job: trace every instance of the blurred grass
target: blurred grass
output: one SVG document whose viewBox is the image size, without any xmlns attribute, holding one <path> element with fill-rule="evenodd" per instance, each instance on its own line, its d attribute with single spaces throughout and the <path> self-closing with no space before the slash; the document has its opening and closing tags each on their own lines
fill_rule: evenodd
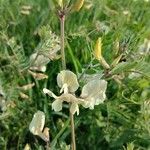
<svg viewBox="0 0 150 150">
<path fill-rule="evenodd" d="M 0 149 L 9 150 L 23 149 L 26 143 L 29 143 L 33 149 L 44 149 L 45 143 L 30 133 L 28 127 L 33 115 L 38 110 L 43 110 L 46 114 L 46 124 L 50 129 L 50 136 L 52 141 L 56 137 L 62 126 L 67 120 L 68 112 L 66 108 L 61 112 L 57 114 L 51 110 L 51 104 L 52 100 L 45 96 L 42 92 L 43 87 L 47 87 L 56 93 L 58 90 L 56 83 L 56 76 L 60 69 L 60 60 L 53 61 L 49 63 L 46 73 L 50 78 L 40 81 L 35 80 L 25 72 L 19 72 L 23 67 L 29 65 L 29 58 L 40 41 L 39 37 L 36 33 L 39 28 L 45 25 L 50 25 L 52 31 L 59 35 L 59 21 L 55 13 L 53 4 L 51 0 L 15 0 L 0 0 L 0 83 L 5 90 L 7 100 L 14 103 L 14 107 L 10 107 L 6 114 L 0 113 Z M 145 38 L 150 38 L 150 3 L 143 0 L 128 0 L 124 1 L 116 0 L 96 0 L 91 2 L 94 6 L 90 9 L 83 8 L 79 13 L 74 13 L 69 15 L 66 20 L 65 32 L 66 38 L 66 52 L 67 68 L 77 73 L 81 73 L 92 61 L 92 49 L 97 38 L 101 35 L 103 44 L 103 55 L 110 64 L 113 60 L 112 56 L 114 53 L 113 43 L 118 39 L 120 43 L 122 51 L 126 60 L 130 59 L 133 54 L 137 52 L 138 48 L 143 42 Z M 81 109 L 80 116 L 76 117 L 76 126 L 77 148 L 79 150 L 91 149 L 96 150 L 120 150 L 129 143 L 133 142 L 136 148 L 144 150 L 150 149 L 150 133 L 147 128 L 143 127 L 146 121 L 139 112 L 144 100 L 150 99 L 149 84 L 143 87 L 143 79 L 132 81 L 128 79 L 123 81 L 126 87 L 120 87 L 112 80 L 110 80 L 107 92 L 108 101 L 97 107 L 92 111 Z M 30 98 L 26 100 L 20 98 L 17 86 L 25 84 L 35 82 L 36 86 L 26 93 Z M 56 149 L 62 149 L 61 145 L 70 143 L 69 126 L 65 131 L 56 144 Z M 21 14 L 21 7 L 24 5 L 30 5 L 32 8 L 29 15 L 25 15 Z M 21 47 L 17 49 L 11 48 L 8 44 L 9 39 L 14 37 L 16 44 Z M 98 24 L 102 22 L 110 28 L 108 34 L 102 30 Z M 148 90 L 146 98 L 142 99 L 141 93 Z M 149 55 L 144 58 L 149 65 Z M 16 59 L 11 57 L 13 53 L 16 54 Z M 100 71 L 102 68 L 95 68 L 96 71 Z M 125 15 L 123 11 L 127 11 L 129 14 Z M 138 84 L 141 80 L 141 86 Z M 95 60 L 93 63 L 96 64 Z"/>
</svg>

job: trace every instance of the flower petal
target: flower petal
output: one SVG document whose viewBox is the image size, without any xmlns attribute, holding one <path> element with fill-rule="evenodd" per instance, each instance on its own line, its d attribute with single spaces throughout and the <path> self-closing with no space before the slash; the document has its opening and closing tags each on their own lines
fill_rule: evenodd
<svg viewBox="0 0 150 150">
<path fill-rule="evenodd" d="M 68 93 L 69 94 L 63 94 L 57 98 L 60 99 L 58 100 L 64 101 L 68 103 L 80 103 L 81 100 L 77 98 L 73 95 Z M 80 100 L 80 101 L 79 102 L 79 100 Z"/>
<path fill-rule="evenodd" d="M 49 96 L 54 98 L 57 99 L 58 98 L 54 93 L 49 90 L 45 88 L 44 87 L 43 92 L 44 94 L 48 94 Z"/>
<path fill-rule="evenodd" d="M 62 110 L 62 102 L 64 102 L 59 99 L 56 99 L 52 104 L 52 108 L 54 111 L 58 111 Z"/>
<path fill-rule="evenodd" d="M 98 105 L 104 101 L 106 97 L 105 93 L 107 86 L 107 82 L 104 80 L 93 80 L 89 82 L 83 87 L 80 97 L 83 98 L 84 98 L 85 102 L 81 104 L 83 105 L 83 107 L 87 108 L 89 107 L 90 109 L 94 109 L 94 105 Z"/>
<path fill-rule="evenodd" d="M 44 112 L 40 111 L 37 111 L 34 115 L 32 120 L 29 126 L 29 129 L 32 134 L 37 135 L 41 132 L 42 132 L 43 128 L 44 128 L 45 120 L 45 116 Z"/>
<path fill-rule="evenodd" d="M 39 135 L 38 136 L 46 142 L 50 141 L 49 140 L 49 128 L 45 127 L 47 128 L 44 128 L 44 131 L 39 133 Z"/>
<path fill-rule="evenodd" d="M 70 112 L 74 115 L 77 111 L 77 115 L 79 115 L 79 107 L 77 103 L 72 103 L 70 108 Z"/>
<path fill-rule="evenodd" d="M 74 92 L 78 89 L 79 85 L 78 81 L 77 80 L 77 76 L 72 72 L 68 70 L 64 70 L 60 72 L 57 77 L 57 83 L 60 88 L 62 88 L 64 84 L 67 84 L 68 88 L 68 92 L 74 93 L 72 92 Z"/>
<path fill-rule="evenodd" d="M 60 91 L 60 93 L 64 92 L 64 94 L 67 94 L 68 92 L 68 85 L 65 83 L 62 87 Z"/>
</svg>

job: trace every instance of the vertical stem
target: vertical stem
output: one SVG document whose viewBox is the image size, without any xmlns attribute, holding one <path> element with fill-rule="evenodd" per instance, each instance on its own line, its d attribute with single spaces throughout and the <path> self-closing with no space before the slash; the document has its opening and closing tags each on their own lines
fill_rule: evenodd
<svg viewBox="0 0 150 150">
<path fill-rule="evenodd" d="M 63 13 L 60 17 L 61 31 L 61 53 L 62 65 L 62 69 L 65 70 L 66 68 L 65 51 L 64 48 L 64 37 L 65 39 L 64 31 L 65 17 L 65 16 Z M 75 134 L 74 121 L 74 117 L 72 113 L 70 112 L 71 127 L 71 131 L 72 143 L 72 150 L 76 150 Z"/>
<path fill-rule="evenodd" d="M 76 150 L 76 143 L 75 138 L 75 134 L 74 121 L 74 116 L 70 111 L 70 115 L 71 125 L 71 130 L 72 144 L 72 150 Z"/>
<path fill-rule="evenodd" d="M 61 29 L 61 53 L 62 63 L 62 67 L 64 71 L 66 68 L 65 54 L 64 45 L 64 25 L 65 19 L 65 15 L 63 15 L 60 17 Z"/>
</svg>

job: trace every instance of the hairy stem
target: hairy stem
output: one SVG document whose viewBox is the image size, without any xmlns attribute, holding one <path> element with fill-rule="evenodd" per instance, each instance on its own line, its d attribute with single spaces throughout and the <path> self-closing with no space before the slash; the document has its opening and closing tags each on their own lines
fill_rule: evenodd
<svg viewBox="0 0 150 150">
<path fill-rule="evenodd" d="M 62 12 L 62 15 L 60 15 L 60 19 L 61 29 L 61 56 L 62 60 L 61 58 L 62 62 L 62 69 L 65 70 L 66 68 L 65 52 L 64 47 L 64 37 L 65 39 L 64 30 L 65 20 L 65 16 Z M 75 134 L 74 121 L 74 115 L 70 112 L 71 127 L 71 131 L 72 143 L 72 150 L 76 150 Z"/>
</svg>

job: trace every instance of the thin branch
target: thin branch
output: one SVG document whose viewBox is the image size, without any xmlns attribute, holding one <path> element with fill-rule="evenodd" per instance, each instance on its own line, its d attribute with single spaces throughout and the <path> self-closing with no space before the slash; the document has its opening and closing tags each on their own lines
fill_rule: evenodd
<svg viewBox="0 0 150 150">
<path fill-rule="evenodd" d="M 61 32 L 61 53 L 62 63 L 62 67 L 64 71 L 66 68 L 66 63 L 65 56 L 64 43 L 64 27 L 65 19 L 65 15 L 62 15 L 60 18 Z"/>
<path fill-rule="evenodd" d="M 65 47 L 64 43 L 65 45 L 64 41 L 65 37 L 64 33 L 65 19 L 65 10 L 63 10 L 59 12 L 60 21 L 61 35 L 61 53 L 62 67 L 63 70 L 66 70 L 66 63 L 65 56 L 65 52 L 64 47 Z M 70 112 L 71 129 L 72 143 L 72 150 L 76 150 L 75 134 L 74 121 L 74 115 Z"/>
</svg>

